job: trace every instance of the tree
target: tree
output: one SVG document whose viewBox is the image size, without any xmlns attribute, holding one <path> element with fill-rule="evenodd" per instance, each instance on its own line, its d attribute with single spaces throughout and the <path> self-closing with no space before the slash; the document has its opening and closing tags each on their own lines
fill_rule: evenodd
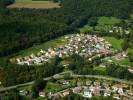
<svg viewBox="0 0 133 100">
<path fill-rule="evenodd" d="M 20 100 L 19 92 L 15 89 L 12 89 L 14 90 L 7 91 L 3 97 L 2 98 L 1 96 L 2 100 Z"/>
<path fill-rule="evenodd" d="M 123 51 L 127 50 L 128 46 L 128 42 L 125 40 L 124 40 L 121 45 L 123 50 L 125 50 Z"/>
<path fill-rule="evenodd" d="M 57 3 L 59 0 L 53 0 L 53 2 Z"/>
<path fill-rule="evenodd" d="M 37 79 L 33 85 L 32 88 L 32 97 L 34 98 L 38 97 L 39 91 L 43 90 L 43 87 L 44 89 L 47 83 L 47 81 L 43 81 L 43 79 Z"/>
<path fill-rule="evenodd" d="M 129 53 L 128 55 L 130 62 L 133 62 L 133 53 Z"/>
<path fill-rule="evenodd" d="M 93 27 L 97 25 L 97 18 L 95 17 L 93 17 L 89 19 L 89 25 Z"/>
</svg>

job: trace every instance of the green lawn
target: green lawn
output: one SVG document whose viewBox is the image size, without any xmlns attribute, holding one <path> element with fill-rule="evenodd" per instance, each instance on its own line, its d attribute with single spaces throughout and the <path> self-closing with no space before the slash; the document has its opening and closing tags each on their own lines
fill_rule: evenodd
<svg viewBox="0 0 133 100">
<path fill-rule="evenodd" d="M 32 0 L 15 0 L 15 2 L 32 2 Z"/>
<path fill-rule="evenodd" d="M 118 60 L 114 60 L 112 61 L 116 64 L 125 65 L 129 65 L 129 67 L 131 63 L 130 62 L 128 58 L 123 58 L 125 59 Z"/>
<path fill-rule="evenodd" d="M 112 29 L 112 27 L 119 23 L 120 23 L 121 20 L 115 17 L 98 17 L 98 22 L 96 23 L 98 23 L 96 27 L 95 25 L 95 30 L 98 31 L 108 31 Z M 92 29 L 94 28 L 90 26 L 89 23 L 84 26 L 85 27 L 80 28 L 80 32 L 82 32 L 95 31 Z"/>
<path fill-rule="evenodd" d="M 85 27 L 80 28 L 80 32 L 84 32 L 93 31 L 93 27 L 92 27 L 87 24 L 88 25 L 83 26 Z"/>
<path fill-rule="evenodd" d="M 63 90 L 63 86 L 61 84 L 49 82 L 48 81 L 47 85 L 43 91 L 46 92 L 56 92 L 62 90 Z"/>
<path fill-rule="evenodd" d="M 45 9 L 56 8 L 60 8 L 59 3 L 56 3 L 51 0 L 15 0 L 15 3 L 12 4 L 7 7 L 10 8 L 30 8 L 41 9 Z"/>
<path fill-rule="evenodd" d="M 133 49 L 129 48 L 127 51 L 130 53 L 133 53 Z"/>
<path fill-rule="evenodd" d="M 114 37 L 103 37 L 105 40 L 112 44 L 112 47 L 116 49 L 120 49 L 121 50 L 122 49 L 121 44 L 123 41 L 122 39 L 117 39 Z"/>
<path fill-rule="evenodd" d="M 102 67 L 98 66 L 99 67 L 95 67 L 94 70 L 101 71 L 102 72 L 106 71 L 106 67 Z"/>
<path fill-rule="evenodd" d="M 99 17 L 98 20 L 98 24 L 101 25 L 114 25 L 120 23 L 121 20 L 117 18 L 113 17 Z"/>
</svg>

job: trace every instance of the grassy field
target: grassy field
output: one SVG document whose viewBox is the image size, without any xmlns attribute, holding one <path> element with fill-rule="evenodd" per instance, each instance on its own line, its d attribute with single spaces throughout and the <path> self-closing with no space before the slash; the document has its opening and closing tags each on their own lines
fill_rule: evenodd
<svg viewBox="0 0 133 100">
<path fill-rule="evenodd" d="M 101 71 L 101 72 L 105 72 L 107 70 L 105 69 L 107 68 L 103 67 L 97 66 L 99 67 L 95 67 L 94 70 Z"/>
<path fill-rule="evenodd" d="M 96 29 L 94 30 L 101 31 L 108 31 L 112 29 L 112 27 L 119 23 L 120 23 L 121 20 L 117 18 L 113 17 L 98 17 L 97 26 L 94 27 Z M 81 32 L 92 31 L 93 31 L 93 27 L 92 28 L 89 24 L 88 22 L 88 24 L 81 28 L 80 29 Z"/>
<path fill-rule="evenodd" d="M 129 60 L 129 58 L 123 58 L 125 59 L 117 60 L 112 59 L 112 60 L 115 64 L 124 65 L 129 65 L 130 67 L 131 64 Z"/>
<path fill-rule="evenodd" d="M 18 2 L 26 2 L 24 3 L 28 2 L 32 2 L 32 0 L 15 0 L 16 4 Z"/>
<path fill-rule="evenodd" d="M 46 92 L 56 92 L 62 90 L 64 87 L 61 85 L 57 83 L 48 82 L 47 85 L 44 90 Z"/>
<path fill-rule="evenodd" d="M 113 48 L 117 49 L 122 50 L 121 43 L 124 41 L 121 39 L 117 39 L 113 37 L 104 37 L 105 40 L 112 44 Z M 131 64 L 129 60 L 129 58 L 125 58 L 118 60 L 112 59 L 112 61 L 116 64 L 125 65 L 129 65 L 130 67 Z M 133 49 L 129 49 L 127 50 L 129 53 L 133 53 Z"/>
<path fill-rule="evenodd" d="M 50 41 L 37 45 L 34 45 L 34 46 L 27 49 L 23 50 L 19 52 L 14 55 L 12 55 L 14 56 L 10 58 L 10 61 L 14 62 L 15 59 L 19 57 L 31 56 L 29 55 L 33 54 L 37 54 L 42 48 L 44 50 L 50 48 L 55 48 L 56 46 L 56 48 L 65 44 L 68 42 L 66 39 L 65 40 L 63 35 L 62 37 L 60 37 L 56 39 L 54 39 Z"/>
<path fill-rule="evenodd" d="M 112 44 L 112 47 L 116 49 L 120 49 L 121 50 L 122 49 L 121 44 L 123 41 L 122 39 L 117 39 L 114 37 L 103 37 L 105 40 Z"/>
<path fill-rule="evenodd" d="M 118 23 L 120 23 L 121 20 L 114 17 L 99 17 L 98 20 L 98 24 L 101 25 L 114 25 Z"/>
<path fill-rule="evenodd" d="M 43 9 L 57 8 L 61 7 L 59 5 L 59 3 L 55 3 L 51 1 L 39 1 L 25 0 L 16 0 L 14 4 L 8 6 L 8 8 L 30 8 Z"/>
<path fill-rule="evenodd" d="M 130 48 L 126 50 L 130 53 L 133 53 L 133 49 Z"/>
<path fill-rule="evenodd" d="M 60 37 L 56 39 L 54 39 L 50 41 L 37 45 L 35 45 L 32 47 L 25 50 L 23 50 L 15 54 L 13 58 L 10 58 L 13 60 L 18 57 L 22 57 L 31 55 L 32 54 L 37 54 L 41 49 L 45 49 L 58 47 L 63 45 L 67 43 L 67 40 L 63 38 L 65 37 L 63 36 L 61 37 Z"/>
<path fill-rule="evenodd" d="M 88 24 L 84 26 L 85 27 L 80 28 L 80 32 L 84 32 L 93 31 L 93 27 L 92 27 Z"/>
</svg>

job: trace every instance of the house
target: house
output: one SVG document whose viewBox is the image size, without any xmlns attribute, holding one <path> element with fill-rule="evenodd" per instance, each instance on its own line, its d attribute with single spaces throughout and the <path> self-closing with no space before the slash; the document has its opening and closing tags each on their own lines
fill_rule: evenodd
<svg viewBox="0 0 133 100">
<path fill-rule="evenodd" d="M 109 33 L 113 33 L 113 30 L 109 30 Z"/>
<path fill-rule="evenodd" d="M 66 36 L 65 35 L 65 39 L 68 39 L 70 37 Z"/>
<path fill-rule="evenodd" d="M 125 34 L 129 34 L 130 32 L 131 31 L 125 30 Z"/>
<path fill-rule="evenodd" d="M 77 86 L 82 86 L 83 85 L 83 81 L 79 80 L 78 82 L 77 80 Z"/>
<path fill-rule="evenodd" d="M 108 91 L 104 91 L 104 96 L 106 97 L 111 95 L 111 92 L 107 90 Z"/>
<path fill-rule="evenodd" d="M 128 52 L 123 52 L 120 54 L 124 57 L 128 57 Z"/>
<path fill-rule="evenodd" d="M 99 81 L 95 81 L 94 84 L 96 86 L 100 86 L 100 82 Z"/>
<path fill-rule="evenodd" d="M 80 87 L 76 87 L 72 89 L 73 93 L 81 93 L 82 89 L 82 87 L 78 86 Z"/>
<path fill-rule="evenodd" d="M 123 100 L 131 100 L 129 97 L 125 96 L 124 95 Z"/>
<path fill-rule="evenodd" d="M 21 90 L 19 91 L 20 95 L 24 95 L 25 96 L 29 95 L 29 91 L 25 89 L 23 90 Z"/>
<path fill-rule="evenodd" d="M 95 89 L 94 94 L 94 95 L 98 96 L 101 96 L 100 91 L 100 89 Z"/>
<path fill-rule="evenodd" d="M 39 92 L 39 96 L 42 97 L 46 97 L 46 93 L 42 92 Z"/>
<path fill-rule="evenodd" d="M 95 89 L 95 87 L 91 85 L 89 88 L 92 93 L 94 93 Z"/>
<path fill-rule="evenodd" d="M 88 98 L 92 98 L 92 95 L 91 91 L 87 90 L 84 90 L 83 97 Z"/>
<path fill-rule="evenodd" d="M 54 93 L 50 92 L 47 94 L 48 98 L 50 98 L 54 95 L 52 94 Z"/>
<path fill-rule="evenodd" d="M 22 62 L 21 61 L 20 58 L 17 58 L 16 61 L 18 63 Z"/>
<path fill-rule="evenodd" d="M 127 90 L 128 95 L 133 96 L 133 89 L 129 89 L 131 90 Z"/>
<path fill-rule="evenodd" d="M 120 96 L 117 94 L 113 94 L 113 98 L 117 100 L 120 100 Z"/>
<path fill-rule="evenodd" d="M 60 98 L 61 97 L 62 97 L 64 96 L 60 93 L 56 93 L 52 95 L 52 100 L 56 100 Z"/>
<path fill-rule="evenodd" d="M 112 88 L 113 92 L 117 92 L 118 88 L 117 86 L 112 86 Z"/>
<path fill-rule="evenodd" d="M 68 95 L 69 95 L 69 90 L 67 90 L 62 93 L 64 97 Z"/>
<path fill-rule="evenodd" d="M 133 74 L 133 69 L 128 69 L 129 72 Z"/>
<path fill-rule="evenodd" d="M 65 80 L 61 80 L 58 82 L 64 85 L 69 85 L 69 81 Z"/>
<path fill-rule="evenodd" d="M 123 83 L 122 85 L 121 83 L 121 87 L 124 88 L 128 88 L 128 85 Z"/>
<path fill-rule="evenodd" d="M 124 93 L 122 88 L 119 88 L 118 91 L 119 94 L 122 95 L 124 94 L 122 93 Z"/>
<path fill-rule="evenodd" d="M 69 85 L 69 81 L 65 80 L 64 80 L 62 84 L 65 85 Z"/>
<path fill-rule="evenodd" d="M 88 80 L 86 80 L 86 85 L 91 85 L 92 81 Z"/>
</svg>

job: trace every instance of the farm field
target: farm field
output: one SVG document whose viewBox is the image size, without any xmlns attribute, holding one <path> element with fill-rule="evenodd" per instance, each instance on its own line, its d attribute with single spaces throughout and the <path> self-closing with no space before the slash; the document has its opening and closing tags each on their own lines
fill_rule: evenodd
<svg viewBox="0 0 133 100">
<path fill-rule="evenodd" d="M 13 4 L 8 6 L 8 8 L 29 8 L 42 9 L 46 9 L 55 8 L 59 8 L 59 6 L 60 8 L 59 3 L 55 3 L 51 1 L 39 1 L 25 0 L 15 0 L 17 1 Z"/>
</svg>

